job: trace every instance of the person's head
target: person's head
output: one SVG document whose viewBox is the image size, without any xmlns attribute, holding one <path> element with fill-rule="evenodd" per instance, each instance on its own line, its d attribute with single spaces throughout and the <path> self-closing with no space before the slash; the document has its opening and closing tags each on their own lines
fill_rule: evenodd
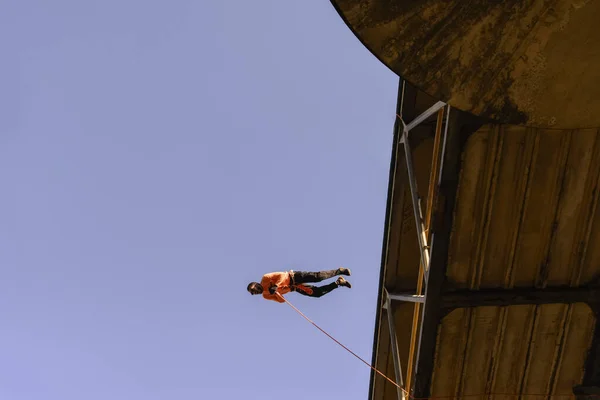
<svg viewBox="0 0 600 400">
<path fill-rule="evenodd" d="M 252 294 L 253 295 L 257 295 L 263 293 L 263 288 L 260 283 L 255 282 L 251 282 L 247 287 L 248 292 Z"/>
</svg>

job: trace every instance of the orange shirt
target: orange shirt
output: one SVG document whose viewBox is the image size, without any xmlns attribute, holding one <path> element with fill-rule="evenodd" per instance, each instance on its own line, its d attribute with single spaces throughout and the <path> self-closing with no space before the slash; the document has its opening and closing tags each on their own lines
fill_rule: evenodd
<svg viewBox="0 0 600 400">
<path fill-rule="evenodd" d="M 263 275 L 260 283 L 263 288 L 263 297 L 268 300 L 276 301 L 282 303 L 285 301 L 275 294 L 271 295 L 269 292 L 269 288 L 274 285 L 278 286 L 277 292 L 282 295 L 290 292 L 290 283 L 291 281 L 289 272 L 274 272 Z"/>
</svg>

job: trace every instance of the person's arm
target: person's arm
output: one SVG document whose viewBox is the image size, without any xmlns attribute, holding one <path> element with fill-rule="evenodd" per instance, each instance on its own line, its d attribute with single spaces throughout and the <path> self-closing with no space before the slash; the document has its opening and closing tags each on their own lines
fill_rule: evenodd
<svg viewBox="0 0 600 400">
<path fill-rule="evenodd" d="M 281 297 L 281 296 L 277 294 L 273 294 L 263 293 L 263 296 L 265 299 L 275 301 L 279 303 L 283 303 L 285 302 Z"/>
<path fill-rule="evenodd" d="M 288 289 L 292 290 L 293 289 L 291 286 L 287 285 L 282 286 L 278 286 L 275 284 L 271 285 L 268 290 L 271 295 L 275 294 L 275 292 L 278 292 L 278 289 Z"/>
<path fill-rule="evenodd" d="M 262 287 L 268 291 L 272 296 L 274 293 L 272 289 L 273 287 L 277 287 L 275 282 L 272 276 L 271 275 L 273 274 L 265 274 L 262 278 L 260 282 Z"/>
</svg>

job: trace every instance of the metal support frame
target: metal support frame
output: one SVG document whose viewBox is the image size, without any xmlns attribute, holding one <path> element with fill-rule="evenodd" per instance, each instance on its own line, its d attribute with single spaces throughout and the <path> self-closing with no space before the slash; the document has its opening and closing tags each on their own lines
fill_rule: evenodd
<svg viewBox="0 0 600 400">
<path fill-rule="evenodd" d="M 410 293 L 398 293 L 396 294 L 388 294 L 388 298 L 391 300 L 396 301 L 406 302 L 419 303 L 424 303 L 425 301 L 425 296 L 423 295 L 418 295 Z"/>
<path fill-rule="evenodd" d="M 419 198 L 416 179 L 414 171 L 412 156 L 408 135 L 408 130 L 405 128 L 403 132 L 403 141 L 410 188 L 414 214 L 421 257 L 421 265 L 426 279 L 429 267 L 429 249 L 425 235 L 424 220 Z"/>
<path fill-rule="evenodd" d="M 595 333 L 587 355 L 584 367 L 584 375 L 581 384 L 573 387 L 573 392 L 576 396 L 577 400 L 597 399 L 600 394 L 600 335 L 597 334 L 600 330 L 600 303 L 596 302 L 589 305 L 594 312 L 596 320 L 594 331 Z"/>
<path fill-rule="evenodd" d="M 440 109 L 446 106 L 446 102 L 438 101 L 427 110 L 421 114 L 412 121 L 407 125 L 405 126 L 404 131 L 408 132 L 417 126 L 431 116 Z"/>
<path fill-rule="evenodd" d="M 401 364 L 398 349 L 393 313 L 393 301 L 412 302 L 416 305 L 425 303 L 430 263 L 430 246 L 426 230 L 424 217 L 415 174 L 409 137 L 409 132 L 437 112 L 442 113 L 441 109 L 447 105 L 443 102 L 439 101 L 426 110 L 407 125 L 400 117 L 402 133 L 400 141 L 403 145 L 416 227 L 421 258 L 419 280 L 423 280 L 425 284 L 425 294 L 404 293 L 390 294 L 385 289 L 385 301 L 382 306 L 387 310 L 391 345 L 397 383 L 404 388 Z M 411 350 L 414 350 L 412 341 L 417 340 L 415 360 L 409 354 L 408 379 L 412 379 L 412 362 L 417 365 L 421 342 L 420 338 L 423 326 L 416 328 L 418 319 L 412 323 L 414 324 L 411 341 Z M 429 183 L 438 187 L 441 182 L 444 154 L 448 129 L 450 107 L 448 105 L 445 127 L 442 139 L 442 145 L 438 178 L 436 182 Z M 398 388 L 398 398 L 405 400 L 406 392 Z M 415 312 L 422 314 L 424 309 L 417 308 Z M 438 125 L 442 123 L 441 114 L 438 118 Z M 411 382 L 406 382 L 410 391 Z M 431 242 L 433 243 L 434 236 L 432 233 Z M 441 124 L 437 129 L 441 129 Z"/>
<path fill-rule="evenodd" d="M 403 126 L 402 141 L 404 149 L 407 169 L 417 233 L 421 257 L 421 264 L 426 282 L 428 277 L 430 258 L 430 250 L 431 246 L 428 242 L 425 230 L 423 212 L 419 195 L 418 190 L 412 157 L 412 151 L 409 138 L 409 131 L 417 126 L 442 108 L 446 106 L 446 103 L 439 101 L 417 117 L 407 125 L 402 121 Z M 448 120 L 450 108 L 448 105 L 446 122 L 443 137 L 443 143 L 441 153 L 441 158 L 443 159 L 446 143 L 446 139 L 448 128 Z M 438 181 L 434 184 L 440 186 L 443 166 L 443 161 L 440 166 L 440 172 L 438 176 Z M 434 238 L 432 234 L 432 244 Z"/>
<path fill-rule="evenodd" d="M 577 400 L 593 400 L 597 399 L 600 395 L 600 387 L 596 386 L 586 386 L 578 385 L 573 388 L 573 393 L 576 397 Z"/>
<path fill-rule="evenodd" d="M 395 143 L 404 145 L 406 167 L 409 177 L 401 183 L 409 183 L 420 249 L 420 258 L 418 286 L 415 292 L 391 294 L 380 305 L 380 310 L 391 309 L 395 301 L 407 301 L 414 309 L 409 354 L 405 369 L 404 387 L 406 395 L 418 398 L 426 398 L 430 396 L 431 384 L 433 375 L 437 330 L 447 308 L 442 305 L 446 280 L 446 267 L 452 229 L 458 182 L 460 174 L 461 156 L 465 140 L 482 126 L 482 121 L 465 113 L 457 112 L 442 102 L 438 102 L 407 125 L 402 119 L 402 111 L 398 112 L 397 129 L 398 138 Z M 425 210 L 426 217 L 424 221 L 418 194 L 409 137 L 410 131 L 435 114 L 438 110 L 438 117 L 434 147 L 434 157 L 430 171 L 428 203 Z M 600 364 L 600 343 L 592 361 Z M 595 380 L 590 378 L 583 383 L 591 387 Z M 384 258 L 382 262 L 382 273 L 387 262 Z M 381 288 L 380 297 L 384 294 L 386 288 Z M 439 154 L 439 166 L 434 162 Z M 434 211 L 433 218 L 429 219 L 429 214 Z M 423 224 L 430 229 L 424 232 Z"/>
<path fill-rule="evenodd" d="M 406 126 L 402 120 L 403 130 L 401 142 L 404 146 L 405 156 L 414 214 L 421 256 L 421 264 L 423 268 L 424 276 L 426 281 L 428 276 L 430 257 L 430 246 L 427 241 L 427 237 L 425 231 L 423 213 L 420 201 L 412 157 L 412 151 L 409 138 L 409 132 L 446 105 L 443 101 L 438 101 L 427 110 L 418 116 Z M 443 139 L 443 144 L 441 156 L 443 158 L 447 133 L 448 123 L 448 119 L 446 119 L 446 124 Z M 439 185 L 443 164 L 443 162 L 440 167 L 440 172 L 438 181 L 435 185 Z M 449 113 L 450 107 L 447 108 Z"/>
<path fill-rule="evenodd" d="M 397 338 L 395 327 L 395 321 L 392 302 L 387 289 L 385 292 L 386 298 L 385 302 L 389 329 L 390 339 L 392 350 L 392 356 L 394 364 L 395 375 L 396 383 L 402 387 L 397 389 L 398 400 L 406 400 L 404 388 L 404 384 L 402 374 L 402 370 L 400 358 L 398 349 Z"/>
<path fill-rule="evenodd" d="M 423 213 L 421 208 L 416 179 L 414 172 L 412 157 L 412 150 L 410 146 L 409 131 L 447 105 L 444 102 L 438 101 L 426 111 L 417 117 L 410 123 L 404 126 L 403 136 L 407 167 L 415 216 L 415 220 L 421 255 L 421 264 L 425 289 L 423 297 L 423 304 L 426 300 L 429 283 L 430 251 L 435 238 L 435 234 L 431 234 L 431 244 L 428 243 L 428 237 L 425 231 Z M 409 370 L 410 372 L 407 383 L 410 392 L 412 392 L 412 381 L 417 371 L 413 367 L 418 366 L 421 347 L 421 342 L 424 320 L 423 315 L 425 308 L 418 307 L 415 311 L 419 313 L 421 323 L 418 328 L 413 328 L 411 335 L 411 341 L 418 339 L 416 346 L 416 356 L 412 354 L 415 350 L 411 344 L 411 354 L 409 354 Z M 442 147 L 440 155 L 440 161 L 439 172 L 437 182 L 430 182 L 430 185 L 440 186 L 444 162 L 444 158 L 449 121 L 450 106 L 447 106 L 447 113 L 445 127 L 442 139 Z M 418 323 L 418 317 L 412 324 Z M 441 119 L 437 123 L 442 123 Z M 421 296 L 421 292 L 416 294 Z"/>
<path fill-rule="evenodd" d="M 441 307 L 448 310 L 459 308 L 466 308 L 486 306 L 536 305 L 551 304 L 567 304 L 580 303 L 595 304 L 600 303 L 600 288 L 594 287 L 549 287 L 543 289 L 535 288 L 492 289 L 476 290 L 463 289 L 463 290 L 448 291 L 441 294 Z M 393 301 L 410 302 L 424 302 L 425 297 L 421 296 L 403 293 L 389 293 L 388 298 Z"/>
</svg>

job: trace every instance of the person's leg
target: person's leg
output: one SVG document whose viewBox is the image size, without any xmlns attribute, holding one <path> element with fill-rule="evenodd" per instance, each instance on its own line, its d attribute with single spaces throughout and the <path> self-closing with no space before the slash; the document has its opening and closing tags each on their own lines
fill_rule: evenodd
<svg viewBox="0 0 600 400">
<path fill-rule="evenodd" d="M 346 268 L 339 268 L 335 270 L 329 270 L 316 272 L 304 271 L 293 271 L 293 284 L 315 283 L 332 278 L 339 275 L 343 275 L 350 276 L 350 270 Z"/>
<path fill-rule="evenodd" d="M 337 282 L 333 282 L 326 285 L 320 286 L 307 285 L 303 285 L 299 287 L 296 287 L 296 292 L 305 296 L 318 298 L 330 292 L 338 287 Z"/>
<path fill-rule="evenodd" d="M 340 286 L 351 287 L 350 283 L 345 280 L 344 278 L 340 277 L 334 282 L 321 286 L 317 286 L 305 284 L 301 285 L 295 287 L 295 292 L 310 297 L 314 297 L 318 298 L 332 291 Z"/>
</svg>

